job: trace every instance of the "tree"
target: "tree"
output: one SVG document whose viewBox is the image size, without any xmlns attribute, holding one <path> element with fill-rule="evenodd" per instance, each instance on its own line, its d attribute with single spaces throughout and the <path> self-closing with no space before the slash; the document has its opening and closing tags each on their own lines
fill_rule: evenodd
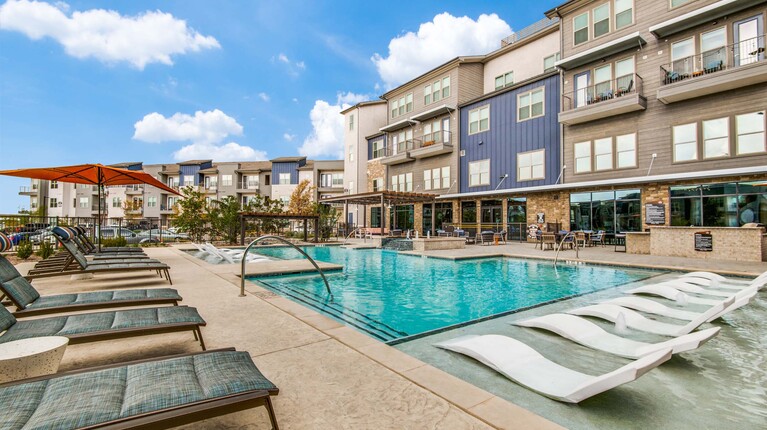
<svg viewBox="0 0 767 430">
<path fill-rule="evenodd" d="M 330 238 L 339 219 L 341 213 L 336 208 L 326 204 L 316 203 L 315 206 L 315 211 L 319 216 L 319 239 L 325 241 Z"/>
<path fill-rule="evenodd" d="M 301 181 L 291 195 L 288 207 L 288 212 L 292 214 L 301 214 L 303 215 L 315 213 L 315 207 L 312 203 L 312 193 L 314 189 L 310 184 L 309 180 L 306 179 Z"/>
<path fill-rule="evenodd" d="M 141 218 L 141 212 L 143 205 L 143 201 L 138 199 L 134 200 L 124 200 L 122 207 L 124 214 L 124 218 L 130 220 L 137 219 Z"/>
<path fill-rule="evenodd" d="M 240 203 L 236 197 L 232 196 L 228 196 L 216 201 L 209 210 L 209 217 L 212 230 L 221 237 L 228 243 L 236 243 L 240 227 L 239 223 Z"/>
<path fill-rule="evenodd" d="M 183 198 L 178 201 L 174 210 L 178 211 L 174 220 L 174 224 L 189 235 L 193 241 L 200 242 L 207 231 L 208 217 L 205 195 L 201 192 L 190 186 L 182 189 Z"/>
</svg>

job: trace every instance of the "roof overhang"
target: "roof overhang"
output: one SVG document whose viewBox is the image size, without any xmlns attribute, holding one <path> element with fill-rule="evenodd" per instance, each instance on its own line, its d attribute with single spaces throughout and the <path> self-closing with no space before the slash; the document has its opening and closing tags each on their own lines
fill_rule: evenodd
<svg viewBox="0 0 767 430">
<path fill-rule="evenodd" d="M 456 107 L 444 104 L 437 107 L 418 114 L 410 117 L 410 120 L 418 121 L 422 121 L 439 116 L 440 115 L 446 114 L 456 109 Z"/>
<path fill-rule="evenodd" d="M 512 194 L 567 190 L 577 188 L 587 188 L 611 186 L 632 185 L 647 183 L 663 182 L 696 179 L 718 178 L 761 173 L 767 173 L 767 165 L 759 166 L 713 170 L 698 172 L 676 173 L 670 174 L 624 178 L 618 178 L 606 180 L 579 182 L 518 188 L 467 193 L 440 195 L 438 199 L 449 199 L 473 197 L 498 196 Z"/>
<path fill-rule="evenodd" d="M 376 192 L 371 192 L 325 198 L 321 200 L 321 203 L 345 203 L 357 205 L 380 205 L 382 200 L 387 204 L 394 205 L 403 204 L 426 203 L 434 202 L 438 196 L 436 194 L 404 192 L 386 191 L 380 191 Z"/>
<path fill-rule="evenodd" d="M 650 27 L 649 30 L 656 38 L 661 39 L 700 25 L 708 23 L 724 16 L 729 15 L 762 3 L 767 3 L 767 0 L 721 0 L 719 1 L 663 22 Z"/>
<path fill-rule="evenodd" d="M 579 53 L 563 59 L 555 63 L 555 65 L 565 70 L 571 69 L 594 62 L 603 58 L 634 48 L 639 48 L 647 43 L 641 36 L 638 31 Z"/>
<path fill-rule="evenodd" d="M 379 130 L 383 132 L 390 132 L 398 130 L 406 127 L 411 126 L 416 124 L 416 122 L 406 118 L 404 119 L 380 128 Z"/>
<path fill-rule="evenodd" d="M 365 136 L 365 139 L 368 140 L 375 139 L 379 137 L 385 136 L 385 132 L 380 131 L 378 132 L 368 136 Z"/>
</svg>

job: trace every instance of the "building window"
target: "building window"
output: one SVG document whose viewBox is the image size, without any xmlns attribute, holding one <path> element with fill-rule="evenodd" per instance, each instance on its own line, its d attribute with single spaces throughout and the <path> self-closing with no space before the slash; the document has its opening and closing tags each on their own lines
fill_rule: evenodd
<svg viewBox="0 0 767 430">
<path fill-rule="evenodd" d="M 697 123 L 673 126 L 674 162 L 697 160 L 698 157 L 697 152 Z"/>
<path fill-rule="evenodd" d="M 82 208 L 88 208 L 89 206 L 89 198 L 87 197 L 80 197 L 79 200 L 79 207 Z"/>
<path fill-rule="evenodd" d="M 413 149 L 413 130 L 409 128 L 409 130 L 401 132 L 397 134 L 392 134 L 392 144 L 395 151 L 394 154 L 398 154 L 403 153 L 409 150 Z"/>
<path fill-rule="evenodd" d="M 615 71 L 617 90 L 619 95 L 623 93 L 630 92 L 634 89 L 634 56 L 621 60 L 615 62 Z"/>
<path fill-rule="evenodd" d="M 481 132 L 487 131 L 489 128 L 489 113 L 490 107 L 487 105 L 473 110 L 469 111 L 469 134 L 475 134 Z"/>
<path fill-rule="evenodd" d="M 410 93 L 406 95 L 405 100 L 405 112 L 408 113 L 412 111 L 413 109 L 413 95 L 414 94 Z"/>
<path fill-rule="evenodd" d="M 205 176 L 204 181 L 204 187 L 207 189 L 216 189 L 217 187 L 218 178 L 215 176 Z"/>
<path fill-rule="evenodd" d="M 689 38 L 671 44 L 671 48 L 672 72 L 681 75 L 689 74 L 693 72 L 693 57 L 695 54 L 694 38 Z"/>
<path fill-rule="evenodd" d="M 117 208 L 123 207 L 122 206 L 121 197 L 113 197 L 112 202 L 112 207 Z"/>
<path fill-rule="evenodd" d="M 609 64 L 604 66 L 596 68 L 594 71 L 595 91 L 597 96 L 601 99 L 607 99 L 612 97 L 612 65 Z"/>
<path fill-rule="evenodd" d="M 726 31 L 725 26 L 715 30 L 700 34 L 701 65 L 705 71 L 713 71 L 720 70 L 724 65 L 726 58 Z"/>
<path fill-rule="evenodd" d="M 544 59 L 544 73 L 552 72 L 552 71 L 556 70 L 556 68 L 555 63 L 560 60 L 560 53 L 558 52 L 545 58 Z"/>
<path fill-rule="evenodd" d="M 156 207 L 157 205 L 157 197 L 155 196 L 151 196 L 147 198 L 147 207 Z"/>
<path fill-rule="evenodd" d="M 57 198 L 49 198 L 49 207 L 51 208 L 55 208 L 58 206 L 58 202 Z"/>
<path fill-rule="evenodd" d="M 486 159 L 469 163 L 469 186 L 471 187 L 475 186 L 490 185 L 490 160 Z"/>
<path fill-rule="evenodd" d="M 495 90 L 497 90 L 509 86 L 513 85 L 514 81 L 513 74 L 513 70 L 504 74 L 500 75 L 495 78 Z"/>
<path fill-rule="evenodd" d="M 413 192 L 413 176 L 412 172 L 405 174 L 393 175 L 391 179 L 392 191 L 407 192 Z"/>
<path fill-rule="evenodd" d="M 232 175 L 221 175 L 222 182 L 222 186 L 231 186 L 232 184 Z"/>
<path fill-rule="evenodd" d="M 449 188 L 450 184 L 450 166 L 440 168 L 428 169 L 424 171 L 424 189 L 427 190 Z"/>
<path fill-rule="evenodd" d="M 575 143 L 574 147 L 575 167 L 575 173 L 590 172 L 591 170 L 591 142 L 581 142 L 579 143 Z"/>
<path fill-rule="evenodd" d="M 617 168 L 622 168 L 637 167 L 636 158 L 636 133 L 618 136 L 616 136 Z"/>
<path fill-rule="evenodd" d="M 394 118 L 398 116 L 398 108 L 399 104 L 398 100 L 395 100 L 390 103 L 391 108 L 391 118 Z"/>
<path fill-rule="evenodd" d="M 381 226 L 381 221 L 382 217 L 381 215 L 382 211 L 381 207 L 372 207 L 371 210 L 371 227 L 376 228 L 380 228 Z"/>
<path fill-rule="evenodd" d="M 629 25 L 633 23 L 633 0 L 615 0 L 615 29 L 617 30 Z"/>
<path fill-rule="evenodd" d="M 736 146 L 738 155 L 745 154 L 749 154 L 765 152 L 765 111 L 752 113 L 736 116 L 736 129 L 737 135 Z"/>
<path fill-rule="evenodd" d="M 286 185 L 291 184 L 291 174 L 289 173 L 279 173 L 279 185 Z"/>
<path fill-rule="evenodd" d="M 380 140 L 374 141 L 372 144 L 372 159 L 383 157 L 385 156 L 385 149 L 384 140 Z"/>
<path fill-rule="evenodd" d="M 270 186 L 271 184 L 271 176 L 270 174 L 266 174 L 265 177 L 265 186 Z"/>
<path fill-rule="evenodd" d="M 349 131 L 354 130 L 354 116 L 352 113 L 349 118 Z"/>
<path fill-rule="evenodd" d="M 610 3 L 608 2 L 593 9 L 593 37 L 596 38 L 603 35 L 608 33 L 610 30 Z"/>
<path fill-rule="evenodd" d="M 543 116 L 545 112 L 544 103 L 544 88 L 540 88 L 523 94 L 518 95 L 518 117 L 517 121 L 522 121 L 538 117 Z"/>
<path fill-rule="evenodd" d="M 56 181 L 51 181 L 50 184 L 50 189 L 58 189 L 58 182 Z"/>
<path fill-rule="evenodd" d="M 450 97 L 450 77 L 446 76 L 424 87 L 424 105 L 427 105 L 431 103 L 436 102 L 442 99 Z"/>
<path fill-rule="evenodd" d="M 750 223 L 767 223 L 767 194 L 762 187 L 756 186 L 761 182 L 742 182 L 740 183 L 723 183 L 689 186 L 674 186 L 670 188 L 671 226 L 678 226 L 737 227 Z"/>
<path fill-rule="evenodd" d="M 670 7 L 673 8 L 683 5 L 692 1 L 694 0 L 670 0 Z"/>
<path fill-rule="evenodd" d="M 589 35 L 589 13 L 587 12 L 573 18 L 574 45 L 577 45 L 588 41 Z"/>
<path fill-rule="evenodd" d="M 383 183 L 383 178 L 375 178 L 377 179 L 373 179 L 372 185 L 374 193 L 375 192 L 382 191 L 384 190 Z"/>
<path fill-rule="evenodd" d="M 425 123 L 423 127 L 423 139 L 425 146 L 429 142 L 435 143 L 439 143 L 443 141 L 443 137 L 448 137 L 443 135 L 441 128 L 442 120 L 436 120 L 430 123 Z M 449 138 L 444 141 L 449 143 Z M 446 122 L 450 120 L 445 119 Z"/>
<path fill-rule="evenodd" d="M 570 195 L 571 230 L 581 230 L 604 231 L 608 233 L 617 233 L 631 231 L 641 231 L 642 226 L 641 217 L 641 193 L 639 189 L 631 190 L 624 190 L 587 193 L 574 193 Z"/>
<path fill-rule="evenodd" d="M 442 184 L 441 188 L 445 189 L 449 189 L 452 185 L 450 179 L 450 168 L 451 167 L 447 166 L 441 168 Z"/>
<path fill-rule="evenodd" d="M 428 169 L 424 171 L 424 190 L 431 190 L 432 188 L 432 170 Z M 439 175 L 439 169 L 434 169 L 437 170 L 437 175 Z"/>
<path fill-rule="evenodd" d="M 348 192 L 349 194 L 353 194 L 354 192 L 354 181 L 349 181 L 348 188 Z"/>
<path fill-rule="evenodd" d="M 342 173 L 329 173 L 325 174 L 320 174 L 320 185 L 322 188 L 343 187 L 344 178 Z"/>
<path fill-rule="evenodd" d="M 596 171 L 605 170 L 609 170 L 613 168 L 612 138 L 604 138 L 594 140 L 594 147 L 595 169 Z"/>
<path fill-rule="evenodd" d="M 354 150 L 352 145 L 351 147 L 350 145 L 348 154 L 349 160 L 349 162 L 353 162 L 354 160 Z"/>
<path fill-rule="evenodd" d="M 713 158 L 729 156 L 730 151 L 729 129 L 729 118 L 716 119 L 703 121 L 703 152 L 704 158 Z"/>
<path fill-rule="evenodd" d="M 545 179 L 545 170 L 544 166 L 545 156 L 545 150 L 539 150 L 535 151 L 527 152 L 517 154 L 517 164 L 518 168 L 517 173 L 517 181 L 523 181 L 541 179 Z"/>
<path fill-rule="evenodd" d="M 392 118 L 411 112 L 413 108 L 413 95 L 414 94 L 410 93 L 401 97 L 397 100 L 393 100 L 390 105 L 391 113 Z"/>
</svg>

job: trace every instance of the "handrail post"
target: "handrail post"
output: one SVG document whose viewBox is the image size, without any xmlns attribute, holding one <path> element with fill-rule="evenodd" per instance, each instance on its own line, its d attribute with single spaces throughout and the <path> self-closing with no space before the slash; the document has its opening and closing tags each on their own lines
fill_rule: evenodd
<svg viewBox="0 0 767 430">
<path fill-rule="evenodd" d="M 324 273 L 313 258 L 312 258 L 301 249 L 292 243 L 279 236 L 265 235 L 254 240 L 248 245 L 243 253 L 241 261 L 241 278 L 240 293 L 239 297 L 245 297 L 245 266 L 247 261 L 246 257 L 250 249 L 260 241 L 268 239 L 273 239 L 279 241 L 288 245 L 300 252 L 303 256 L 307 258 L 319 273 L 325 285 L 331 301 L 333 301 L 334 298 Z"/>
</svg>

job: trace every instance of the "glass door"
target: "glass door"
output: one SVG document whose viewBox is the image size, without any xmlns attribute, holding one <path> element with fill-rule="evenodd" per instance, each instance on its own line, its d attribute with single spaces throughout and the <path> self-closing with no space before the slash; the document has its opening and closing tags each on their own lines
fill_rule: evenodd
<svg viewBox="0 0 767 430">
<path fill-rule="evenodd" d="M 755 17 L 735 23 L 734 26 L 734 34 L 736 45 L 734 49 L 734 61 L 736 66 L 747 65 L 764 59 L 764 54 L 765 50 L 764 39 L 759 37 L 762 32 L 761 28 L 762 26 L 761 17 Z"/>
<path fill-rule="evenodd" d="M 590 72 L 587 71 L 575 76 L 574 80 L 575 82 L 575 106 L 576 108 L 584 106 L 588 104 L 591 100 L 589 87 L 590 81 Z"/>
</svg>

